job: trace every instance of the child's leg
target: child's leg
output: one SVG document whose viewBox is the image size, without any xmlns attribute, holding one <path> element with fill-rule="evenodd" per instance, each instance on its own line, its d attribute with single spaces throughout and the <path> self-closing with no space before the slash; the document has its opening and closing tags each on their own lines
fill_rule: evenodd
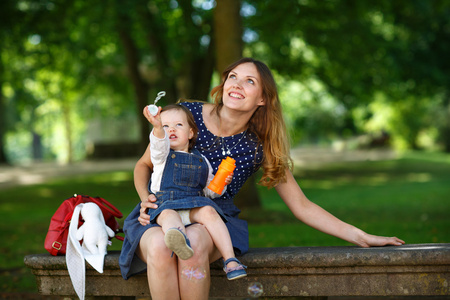
<svg viewBox="0 0 450 300">
<path fill-rule="evenodd" d="M 170 209 L 165 209 L 158 215 L 156 219 L 156 223 L 162 227 L 162 231 L 166 234 L 168 230 L 172 228 L 176 228 L 180 229 L 184 234 L 185 232 L 185 228 L 181 220 L 181 218 L 179 214 L 174 210 Z"/>
<path fill-rule="evenodd" d="M 220 216 L 214 208 L 210 206 L 206 206 L 202 207 L 196 208 L 191 209 L 190 216 L 191 222 L 197 222 L 203 224 L 207 229 L 209 233 L 212 238 L 215 245 L 219 251 L 222 255 L 224 260 L 235 257 L 230 235 L 226 226 Z M 239 265 L 235 262 L 230 262 L 226 267 L 233 268 Z"/>
<path fill-rule="evenodd" d="M 166 246 L 176 254 L 180 259 L 184 260 L 188 259 L 193 256 L 194 252 L 192 248 L 190 247 L 190 243 L 186 236 L 185 228 L 181 220 L 180 216 L 177 211 L 166 209 L 157 217 L 156 222 L 161 226 L 164 233 L 165 234 L 164 239 Z"/>
</svg>

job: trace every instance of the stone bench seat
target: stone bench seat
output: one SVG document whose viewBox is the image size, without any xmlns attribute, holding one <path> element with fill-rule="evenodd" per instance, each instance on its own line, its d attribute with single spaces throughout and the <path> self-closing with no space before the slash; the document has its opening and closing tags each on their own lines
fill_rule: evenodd
<svg viewBox="0 0 450 300">
<path fill-rule="evenodd" d="M 300 297 L 324 299 L 328 296 L 445 296 L 450 296 L 450 244 L 414 244 L 395 247 L 391 246 L 385 247 L 361 248 L 356 246 L 253 248 L 246 254 L 238 258 L 247 266 L 248 277 L 232 281 L 227 280 L 220 262 L 213 263 L 211 267 L 211 282 L 210 297 L 215 298 L 248 298 L 248 288 L 251 283 L 260 283 L 263 288 L 262 297 Z M 110 251 L 105 258 L 104 274 L 98 273 L 86 263 L 86 296 L 96 297 L 105 296 L 120 296 L 124 299 L 134 299 L 134 297 L 149 297 L 149 292 L 146 274 L 137 275 L 126 281 L 122 279 L 118 264 L 119 251 Z M 40 294 L 74 297 L 75 295 L 68 273 L 64 256 L 52 256 L 48 254 L 27 255 L 24 262 L 36 277 L 37 285 Z"/>
</svg>

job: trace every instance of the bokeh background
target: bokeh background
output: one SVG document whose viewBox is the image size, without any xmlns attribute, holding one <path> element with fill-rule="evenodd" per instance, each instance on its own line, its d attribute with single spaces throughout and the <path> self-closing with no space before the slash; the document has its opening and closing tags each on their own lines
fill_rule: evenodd
<svg viewBox="0 0 450 300">
<path fill-rule="evenodd" d="M 0 218 L 0 274 L 2 291 L 17 296 L 36 295 L 33 275 L 23 267 L 23 255 L 44 252 L 43 243 L 51 216 L 62 201 L 75 192 L 104 197 L 127 214 L 139 200 L 134 190 L 132 170 L 134 163 L 147 146 L 150 127 L 141 114 L 144 106 L 153 102 L 158 92 L 164 90 L 168 94 L 158 104 L 165 105 L 183 98 L 211 101 L 209 92 L 220 80 L 221 72 L 227 65 L 243 56 L 252 57 L 267 63 L 275 76 L 291 141 L 295 175 L 308 197 L 339 217 L 373 233 L 398 236 L 412 243 L 446 242 L 450 241 L 450 70 L 450 2 L 445 0 L 377 0 L 373 1 L 339 0 L 314 1 L 308 0 L 110 0 L 98 1 L 76 0 L 2 0 L 0 4 Z M 295 220 L 275 192 L 256 186 L 257 174 L 236 199 L 250 224 L 252 247 L 348 245 L 342 241 L 321 234 Z M 119 251 L 120 244 L 113 245 Z"/>
</svg>

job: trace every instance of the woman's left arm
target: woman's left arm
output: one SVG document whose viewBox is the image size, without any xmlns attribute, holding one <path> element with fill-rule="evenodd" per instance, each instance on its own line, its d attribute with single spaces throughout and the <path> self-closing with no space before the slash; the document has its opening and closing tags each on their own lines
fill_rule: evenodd
<svg viewBox="0 0 450 300">
<path fill-rule="evenodd" d="M 386 237 L 371 235 L 349 224 L 342 221 L 308 199 L 305 195 L 289 170 L 286 173 L 287 182 L 278 184 L 275 188 L 280 196 L 295 216 L 298 219 L 308 225 L 320 231 L 342 239 L 362 247 L 393 245 L 401 245 L 406 243 L 396 237 Z"/>
</svg>

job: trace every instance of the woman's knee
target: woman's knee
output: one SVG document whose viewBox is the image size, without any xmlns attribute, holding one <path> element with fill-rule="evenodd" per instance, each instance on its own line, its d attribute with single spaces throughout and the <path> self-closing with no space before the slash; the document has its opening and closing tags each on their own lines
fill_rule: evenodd
<svg viewBox="0 0 450 300">
<path fill-rule="evenodd" d="M 200 224 L 196 224 L 191 226 L 187 227 L 187 235 L 190 240 L 191 246 L 194 250 L 194 255 L 192 259 L 199 261 L 197 262 L 204 261 L 208 263 L 213 260 L 220 258 L 216 255 L 218 252 L 209 233 L 204 225 Z"/>
<path fill-rule="evenodd" d="M 157 265 L 166 263 L 171 260 L 171 252 L 165 244 L 164 240 L 164 236 L 162 232 L 159 227 L 155 227 L 145 232 L 141 239 L 139 247 L 140 251 L 139 255 L 147 264 Z"/>
</svg>

